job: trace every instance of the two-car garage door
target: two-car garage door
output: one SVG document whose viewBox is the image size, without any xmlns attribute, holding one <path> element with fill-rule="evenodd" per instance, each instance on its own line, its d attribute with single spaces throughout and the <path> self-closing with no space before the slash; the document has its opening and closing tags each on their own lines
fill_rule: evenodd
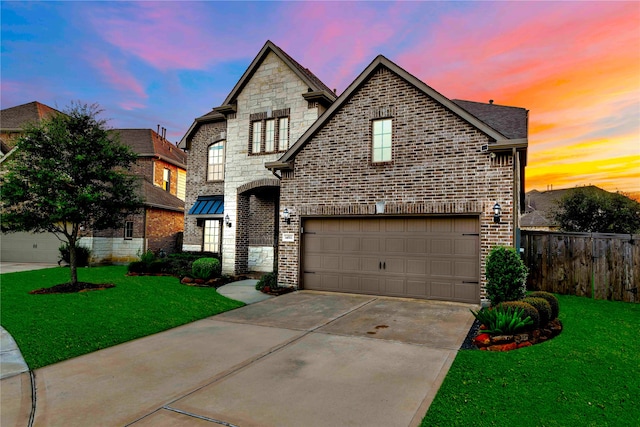
<svg viewBox="0 0 640 427">
<path fill-rule="evenodd" d="M 443 300 L 476 303 L 480 301 L 479 282 L 479 222 L 477 218 L 461 217 L 434 217 L 430 218 L 330 218 L 306 219 L 303 223 L 302 271 L 303 287 L 307 289 Z"/>
</svg>

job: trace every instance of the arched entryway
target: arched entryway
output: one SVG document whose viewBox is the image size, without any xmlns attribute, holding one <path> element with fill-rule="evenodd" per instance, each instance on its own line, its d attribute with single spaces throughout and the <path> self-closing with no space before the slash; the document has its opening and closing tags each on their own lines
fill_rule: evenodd
<svg viewBox="0 0 640 427">
<path fill-rule="evenodd" d="M 266 272 L 273 271 L 277 263 L 278 216 L 280 192 L 280 181 L 275 178 L 252 181 L 237 188 L 237 216 L 235 266 L 235 274 L 243 274 L 253 271 L 259 271 Z"/>
</svg>

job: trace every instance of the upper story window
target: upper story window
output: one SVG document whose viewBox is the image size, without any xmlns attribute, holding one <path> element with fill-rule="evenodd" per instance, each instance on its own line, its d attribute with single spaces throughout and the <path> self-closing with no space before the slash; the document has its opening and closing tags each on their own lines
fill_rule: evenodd
<svg viewBox="0 0 640 427">
<path fill-rule="evenodd" d="M 278 143 L 278 147 L 280 151 L 286 151 L 289 147 L 289 117 L 283 117 L 279 119 Z"/>
<path fill-rule="evenodd" d="M 252 124 L 252 153 L 260 153 L 262 144 L 262 121 L 253 121 Z"/>
<path fill-rule="evenodd" d="M 387 119 L 373 120 L 372 123 L 372 163 L 389 162 L 392 160 L 392 118 L 385 118 Z"/>
<path fill-rule="evenodd" d="M 289 117 L 290 109 L 275 110 L 271 112 L 267 112 L 251 114 L 250 118 L 251 122 L 249 148 L 250 146 L 250 154 L 268 154 L 285 151 L 289 148 Z"/>
<path fill-rule="evenodd" d="M 163 180 L 162 187 L 165 191 L 170 192 L 171 172 L 169 169 L 164 169 L 163 172 Z"/>
<path fill-rule="evenodd" d="M 219 141 L 209 146 L 208 152 L 207 181 L 220 181 L 224 179 L 224 141 Z"/>
</svg>

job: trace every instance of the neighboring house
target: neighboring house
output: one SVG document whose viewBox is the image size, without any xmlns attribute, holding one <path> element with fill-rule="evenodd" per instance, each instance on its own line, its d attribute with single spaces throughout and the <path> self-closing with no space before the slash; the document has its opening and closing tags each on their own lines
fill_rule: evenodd
<svg viewBox="0 0 640 427">
<path fill-rule="evenodd" d="M 168 254 L 180 249 L 181 240 L 180 236 L 184 228 L 184 199 L 186 179 L 186 167 L 187 155 L 175 145 L 151 129 L 114 129 L 119 135 L 120 141 L 133 149 L 138 155 L 138 160 L 129 170 L 140 177 L 139 191 L 144 203 L 143 211 L 129 216 L 121 228 L 97 231 L 90 236 L 83 238 L 83 244 L 91 247 L 93 262 L 130 262 L 148 249 L 157 253 L 161 250 Z"/>
<path fill-rule="evenodd" d="M 222 105 L 210 113 L 196 120 L 179 145 L 190 150 L 186 206 L 191 209 L 185 220 L 185 249 L 202 251 L 206 236 L 206 217 L 202 217 L 205 229 L 198 230 L 198 211 L 219 221 L 229 218 L 229 226 L 222 227 L 222 253 L 225 272 L 242 273 L 269 265 L 251 259 L 262 238 L 275 246 L 279 284 L 307 289 L 386 295 L 477 303 L 486 298 L 484 266 L 488 253 L 494 245 L 516 246 L 524 183 L 528 129 L 527 109 L 448 99 L 383 56 L 378 56 L 336 100 L 326 86 L 315 82 L 287 55 L 269 41 Z M 265 121 L 278 119 L 283 109 L 290 113 L 289 148 L 276 145 L 278 134 Z M 308 108 L 318 119 L 310 115 L 294 129 L 292 123 L 297 111 Z M 218 182 L 206 182 L 207 175 L 225 168 Z M 216 154 L 216 143 L 225 142 L 226 156 Z M 495 222 L 493 207 L 498 203 L 501 209 L 499 222 Z M 258 171 L 262 164 L 273 174 Z M 306 99 L 305 93 L 325 98 Z M 288 88 L 286 97 L 278 92 Z"/>
<path fill-rule="evenodd" d="M 527 192 L 525 196 L 525 212 L 522 216 L 520 222 L 520 227 L 522 230 L 535 231 L 555 231 L 559 230 L 559 226 L 555 220 L 555 212 L 561 199 L 572 191 L 576 190 L 576 188 L 541 191 L 534 190 Z M 595 186 L 578 187 L 580 188 L 592 189 L 592 191 L 606 193 L 606 191 Z"/>
<path fill-rule="evenodd" d="M 54 263 L 58 261 L 60 241 L 53 233 L 46 233 L 14 232 L 16 233 L 2 233 L 0 247 L 0 260 L 6 262 L 47 262 Z M 37 123 L 56 114 L 64 114 L 57 110 L 36 101 L 0 110 L 0 164 L 11 158 L 10 154 L 14 149 L 18 138 L 22 135 L 24 126 L 30 123 Z"/>
<path fill-rule="evenodd" d="M 182 232 L 184 228 L 184 205 L 186 182 L 186 154 L 175 145 L 151 129 L 120 129 L 113 132 L 118 132 L 121 141 L 132 148 L 138 155 L 137 161 L 131 168 L 131 172 L 140 177 L 138 190 L 144 201 L 143 211 L 128 218 L 121 229 L 96 231 L 84 230 L 80 244 L 92 250 L 92 262 L 102 263 L 115 262 L 126 262 L 137 259 L 138 254 L 149 249 L 155 252 L 162 250 L 168 254 L 180 248 Z M 58 249 L 62 243 L 53 233 L 38 233 L 16 232 L 2 235 L 0 260 L 8 262 L 58 262 L 60 253 Z M 0 111 L 2 143 L 2 151 L 13 149 L 17 139 L 21 134 L 23 126 L 29 122 L 37 122 L 54 114 L 63 114 L 38 102 L 33 102 Z M 8 156 L 3 156 L 0 162 L 6 160 Z"/>
<path fill-rule="evenodd" d="M 185 228 L 183 250 L 188 251 L 204 251 L 222 254 L 222 268 L 224 273 L 243 273 L 249 271 L 272 271 L 275 263 L 278 231 L 277 213 L 279 209 L 280 180 L 264 167 L 264 163 L 276 160 L 307 130 L 335 99 L 336 95 L 307 69 L 303 67 L 278 47 L 269 41 L 262 48 L 221 106 L 196 119 L 179 144 L 189 152 L 187 183 Z"/>
</svg>

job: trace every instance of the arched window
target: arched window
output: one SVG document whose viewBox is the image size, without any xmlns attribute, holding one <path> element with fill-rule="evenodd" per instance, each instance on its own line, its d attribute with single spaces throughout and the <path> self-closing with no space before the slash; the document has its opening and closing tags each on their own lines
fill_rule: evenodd
<svg viewBox="0 0 640 427">
<path fill-rule="evenodd" d="M 207 181 L 220 181 L 224 180 L 224 141 L 219 141 L 209 146 L 208 153 Z"/>
</svg>

